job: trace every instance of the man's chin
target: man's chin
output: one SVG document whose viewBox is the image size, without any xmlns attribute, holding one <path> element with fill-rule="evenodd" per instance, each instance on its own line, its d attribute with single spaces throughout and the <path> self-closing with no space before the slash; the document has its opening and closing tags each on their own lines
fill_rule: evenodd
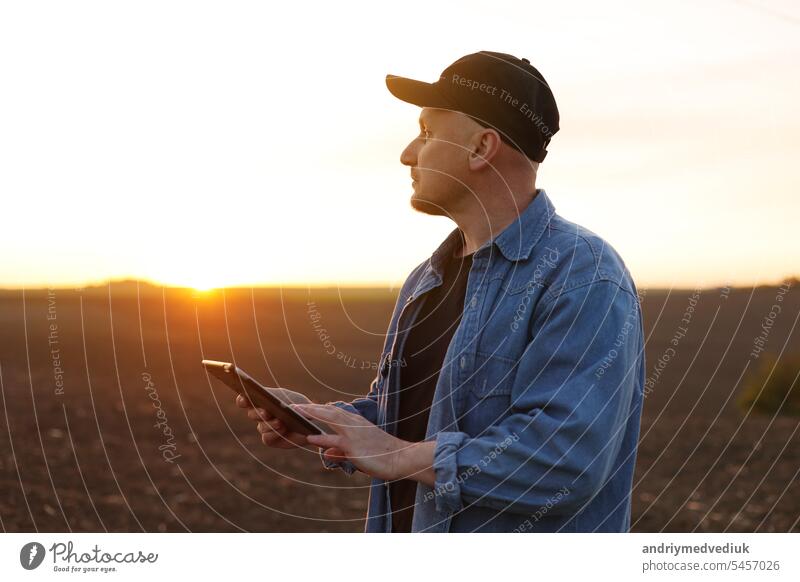
<svg viewBox="0 0 800 582">
<path fill-rule="evenodd" d="M 422 213 L 430 215 L 444 216 L 447 214 L 442 207 L 434 202 L 422 198 L 415 192 L 410 199 L 410 203 L 412 208 Z"/>
</svg>

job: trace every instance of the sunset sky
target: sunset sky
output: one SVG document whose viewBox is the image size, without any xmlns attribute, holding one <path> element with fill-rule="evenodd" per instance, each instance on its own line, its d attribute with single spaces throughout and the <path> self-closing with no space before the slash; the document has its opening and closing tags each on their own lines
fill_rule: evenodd
<svg viewBox="0 0 800 582">
<path fill-rule="evenodd" d="M 549 80 L 561 112 L 561 130 L 553 139 L 538 179 L 561 215 L 601 235 L 620 252 L 640 287 L 684 287 L 775 282 L 800 272 L 800 8 L 791 2 L 461 2 L 448 8 L 431 2 L 400 2 L 389 5 L 328 3 L 312 9 L 306 3 L 232 2 L 68 2 L 4 3 L 0 9 L 0 182 L 2 201 L 0 287 L 77 286 L 108 279 L 141 278 L 164 284 L 203 287 L 230 285 L 397 285 L 455 227 L 448 219 L 423 215 L 411 210 L 409 170 L 398 162 L 400 152 L 417 131 L 418 109 L 393 98 L 383 84 L 387 72 L 432 81 L 457 57 L 483 49 L 526 56 Z"/>
</svg>

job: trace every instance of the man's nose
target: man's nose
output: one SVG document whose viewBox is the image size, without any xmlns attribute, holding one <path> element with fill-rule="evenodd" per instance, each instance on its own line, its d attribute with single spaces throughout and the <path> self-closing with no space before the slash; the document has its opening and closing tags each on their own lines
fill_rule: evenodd
<svg viewBox="0 0 800 582">
<path fill-rule="evenodd" d="M 401 154 L 400 160 L 403 165 L 410 166 L 415 166 L 417 161 L 417 140 L 415 139 L 408 144 Z"/>
</svg>

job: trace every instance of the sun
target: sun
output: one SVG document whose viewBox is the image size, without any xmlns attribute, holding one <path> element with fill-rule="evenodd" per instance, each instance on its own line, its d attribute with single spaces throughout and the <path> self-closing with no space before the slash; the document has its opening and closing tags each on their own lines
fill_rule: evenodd
<svg viewBox="0 0 800 582">
<path fill-rule="evenodd" d="M 227 282 L 220 278 L 210 277 L 200 277 L 189 275 L 185 276 L 174 276 L 162 278 L 158 280 L 160 284 L 170 287 L 180 287 L 189 289 L 199 294 L 211 294 L 211 292 L 228 286 Z"/>
<path fill-rule="evenodd" d="M 218 249 L 212 252 L 198 251 L 184 253 L 175 248 L 175 253 L 165 252 L 154 261 L 148 265 L 148 278 L 166 286 L 191 289 L 199 293 L 207 293 L 213 290 L 244 285 L 252 279 L 254 267 L 252 262 L 246 258 L 234 258 Z"/>
<path fill-rule="evenodd" d="M 190 284 L 191 288 L 198 292 L 203 293 L 209 292 L 216 289 L 221 286 L 216 284 L 210 283 L 197 283 L 191 285 Z"/>
</svg>

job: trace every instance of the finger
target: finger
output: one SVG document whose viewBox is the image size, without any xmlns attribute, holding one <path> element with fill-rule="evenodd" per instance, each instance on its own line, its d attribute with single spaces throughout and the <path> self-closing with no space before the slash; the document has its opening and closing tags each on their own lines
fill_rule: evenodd
<svg viewBox="0 0 800 582">
<path fill-rule="evenodd" d="M 292 404 L 291 407 L 306 416 L 323 421 L 330 425 L 332 429 L 338 432 L 342 432 L 340 429 L 356 426 L 363 423 L 363 417 L 346 411 L 336 406 L 331 405 L 309 404 Z"/>
<path fill-rule="evenodd" d="M 283 441 L 284 437 L 278 433 L 274 432 L 266 432 L 261 434 L 262 443 L 268 446 L 280 446 L 281 441 Z"/>
<path fill-rule="evenodd" d="M 253 406 L 249 399 L 245 398 L 243 395 L 239 394 L 236 398 L 236 405 L 241 408 L 253 408 Z"/>
<path fill-rule="evenodd" d="M 257 431 L 263 434 L 271 432 L 278 432 L 276 433 L 284 434 L 288 432 L 283 422 L 278 419 L 274 419 L 270 420 L 257 422 Z"/>
<path fill-rule="evenodd" d="M 307 435 L 307 442 L 310 444 L 326 448 L 332 448 L 343 449 L 345 439 L 342 435 L 334 434 L 321 434 L 317 435 Z"/>
<path fill-rule="evenodd" d="M 253 420 L 264 420 L 266 421 L 276 418 L 263 409 L 259 408 L 255 408 L 247 410 L 247 417 Z"/>
</svg>

